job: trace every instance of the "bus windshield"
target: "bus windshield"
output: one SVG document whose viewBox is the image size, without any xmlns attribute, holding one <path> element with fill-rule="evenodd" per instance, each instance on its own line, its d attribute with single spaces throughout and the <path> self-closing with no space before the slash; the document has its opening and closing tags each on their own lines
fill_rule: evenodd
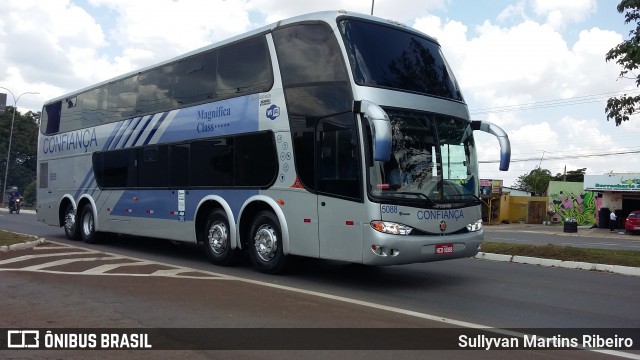
<svg viewBox="0 0 640 360">
<path fill-rule="evenodd" d="M 458 101 L 464 101 L 453 74 L 443 56 L 439 44 L 415 33 L 388 26 L 362 20 L 347 18 L 340 22 L 340 29 L 343 35 L 355 81 L 359 85 L 395 89 L 445 98 Z"/>
<path fill-rule="evenodd" d="M 478 202 L 477 183 L 474 177 L 477 172 L 476 150 L 473 139 L 471 126 L 469 121 L 428 113 L 385 108 L 392 124 L 392 156 L 388 162 L 374 162 L 370 168 L 370 193 L 375 197 L 391 199 L 396 202 L 404 200 L 425 202 L 429 205 L 444 204 L 460 206 L 468 206 Z"/>
</svg>

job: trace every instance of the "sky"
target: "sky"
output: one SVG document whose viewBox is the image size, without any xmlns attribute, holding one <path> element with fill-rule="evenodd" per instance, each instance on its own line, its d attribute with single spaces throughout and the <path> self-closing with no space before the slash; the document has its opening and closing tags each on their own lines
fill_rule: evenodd
<svg viewBox="0 0 640 360">
<path fill-rule="evenodd" d="M 393 19 L 437 38 L 463 92 L 472 119 L 489 121 L 502 127 L 508 134 L 512 148 L 512 162 L 509 172 L 498 171 L 499 145 L 492 135 L 477 133 L 481 178 L 503 180 L 505 186 L 513 186 L 517 178 L 538 167 L 549 170 L 554 175 L 586 167 L 586 174 L 599 175 L 607 173 L 640 173 L 640 115 L 618 126 L 607 120 L 604 110 L 607 98 L 625 93 L 635 95 L 640 93 L 633 80 L 619 78 L 619 65 L 605 61 L 605 53 L 627 38 L 633 26 L 624 24 L 624 15 L 616 11 L 617 0 L 374 0 L 326 0 L 314 2 L 295 0 L 4 0 L 0 14 L 0 87 L 9 88 L 18 99 L 18 111 L 39 111 L 45 101 L 128 72 L 160 62 L 201 47 L 292 16 L 316 11 L 341 9 L 370 14 L 386 19 Z M 13 98 L 9 95 L 6 105 L 13 105 Z"/>
</svg>

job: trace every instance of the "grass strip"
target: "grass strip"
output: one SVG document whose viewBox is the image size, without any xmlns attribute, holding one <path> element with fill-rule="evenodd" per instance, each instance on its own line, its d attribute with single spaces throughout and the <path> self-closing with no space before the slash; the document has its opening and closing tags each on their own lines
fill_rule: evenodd
<svg viewBox="0 0 640 360">
<path fill-rule="evenodd" d="M 7 246 L 26 242 L 35 240 L 35 238 L 31 236 L 18 234 L 2 230 L 0 230 L 0 246 Z"/>
<path fill-rule="evenodd" d="M 616 250 L 585 248 L 579 248 L 567 246 L 559 246 L 551 244 L 543 245 L 519 244 L 492 242 L 483 242 L 481 251 L 489 253 L 524 256 L 569 261 L 577 261 L 582 262 L 635 267 L 640 267 L 640 251 L 628 250 Z"/>
</svg>

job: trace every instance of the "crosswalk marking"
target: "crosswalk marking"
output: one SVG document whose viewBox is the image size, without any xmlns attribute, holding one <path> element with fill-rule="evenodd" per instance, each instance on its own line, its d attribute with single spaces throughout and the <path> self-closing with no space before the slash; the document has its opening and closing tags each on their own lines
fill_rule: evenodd
<svg viewBox="0 0 640 360">
<path fill-rule="evenodd" d="M 83 258 L 63 259 L 49 262 L 41 264 L 24 267 L 21 269 L 25 271 L 30 271 L 43 269 L 57 266 L 64 265 L 76 262 L 94 261 L 107 260 L 103 257 L 90 257 L 88 258 Z"/>
<path fill-rule="evenodd" d="M 42 246 L 32 248 L 34 252 L 44 252 L 37 254 L 20 255 L 19 249 L 14 252 L 15 257 L 0 260 L 0 271 L 20 271 L 39 272 L 56 274 L 85 275 L 136 276 L 134 277 L 149 276 L 210 280 L 224 280 L 231 279 L 223 275 L 210 272 L 140 259 L 87 249 L 75 251 L 69 245 L 52 242 L 53 246 Z M 95 265 L 88 269 L 84 266 L 82 270 L 52 270 L 53 267 L 77 263 L 82 262 L 89 266 Z M 143 266 L 157 266 L 158 270 L 150 269 L 139 270 Z M 18 262 L 26 262 L 24 267 L 15 267 Z M 124 267 L 129 268 L 117 273 L 112 271 Z M 12 267 L 2 267 L 13 263 Z M 49 252 L 56 249 L 62 252 Z M 111 262 L 105 265 L 105 261 Z"/>
<path fill-rule="evenodd" d="M 26 255 L 8 259 L 0 261 L 0 265 L 3 265 L 11 263 L 34 259 L 40 258 L 51 257 L 65 256 L 69 255 L 88 254 L 88 251 L 80 251 L 78 252 L 55 253 L 44 254 L 40 254 Z"/>
<path fill-rule="evenodd" d="M 93 275 L 102 274 L 108 271 L 109 271 L 119 268 L 117 267 L 127 266 L 146 265 L 153 264 L 150 262 L 142 262 L 138 261 L 140 262 L 131 262 L 125 263 L 109 264 L 101 265 L 81 272 L 81 273 L 86 274 L 91 274 Z"/>
</svg>

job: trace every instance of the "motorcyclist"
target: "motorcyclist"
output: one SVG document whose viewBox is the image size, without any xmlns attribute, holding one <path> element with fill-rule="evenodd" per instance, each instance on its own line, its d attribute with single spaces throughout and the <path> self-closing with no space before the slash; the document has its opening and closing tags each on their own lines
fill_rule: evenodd
<svg viewBox="0 0 640 360">
<path fill-rule="evenodd" d="M 16 211 L 16 213 L 19 213 L 20 209 L 19 201 L 15 202 L 21 198 L 21 194 L 16 186 L 14 186 L 8 191 L 9 199 L 9 207 L 10 213 L 14 211 Z"/>
</svg>

